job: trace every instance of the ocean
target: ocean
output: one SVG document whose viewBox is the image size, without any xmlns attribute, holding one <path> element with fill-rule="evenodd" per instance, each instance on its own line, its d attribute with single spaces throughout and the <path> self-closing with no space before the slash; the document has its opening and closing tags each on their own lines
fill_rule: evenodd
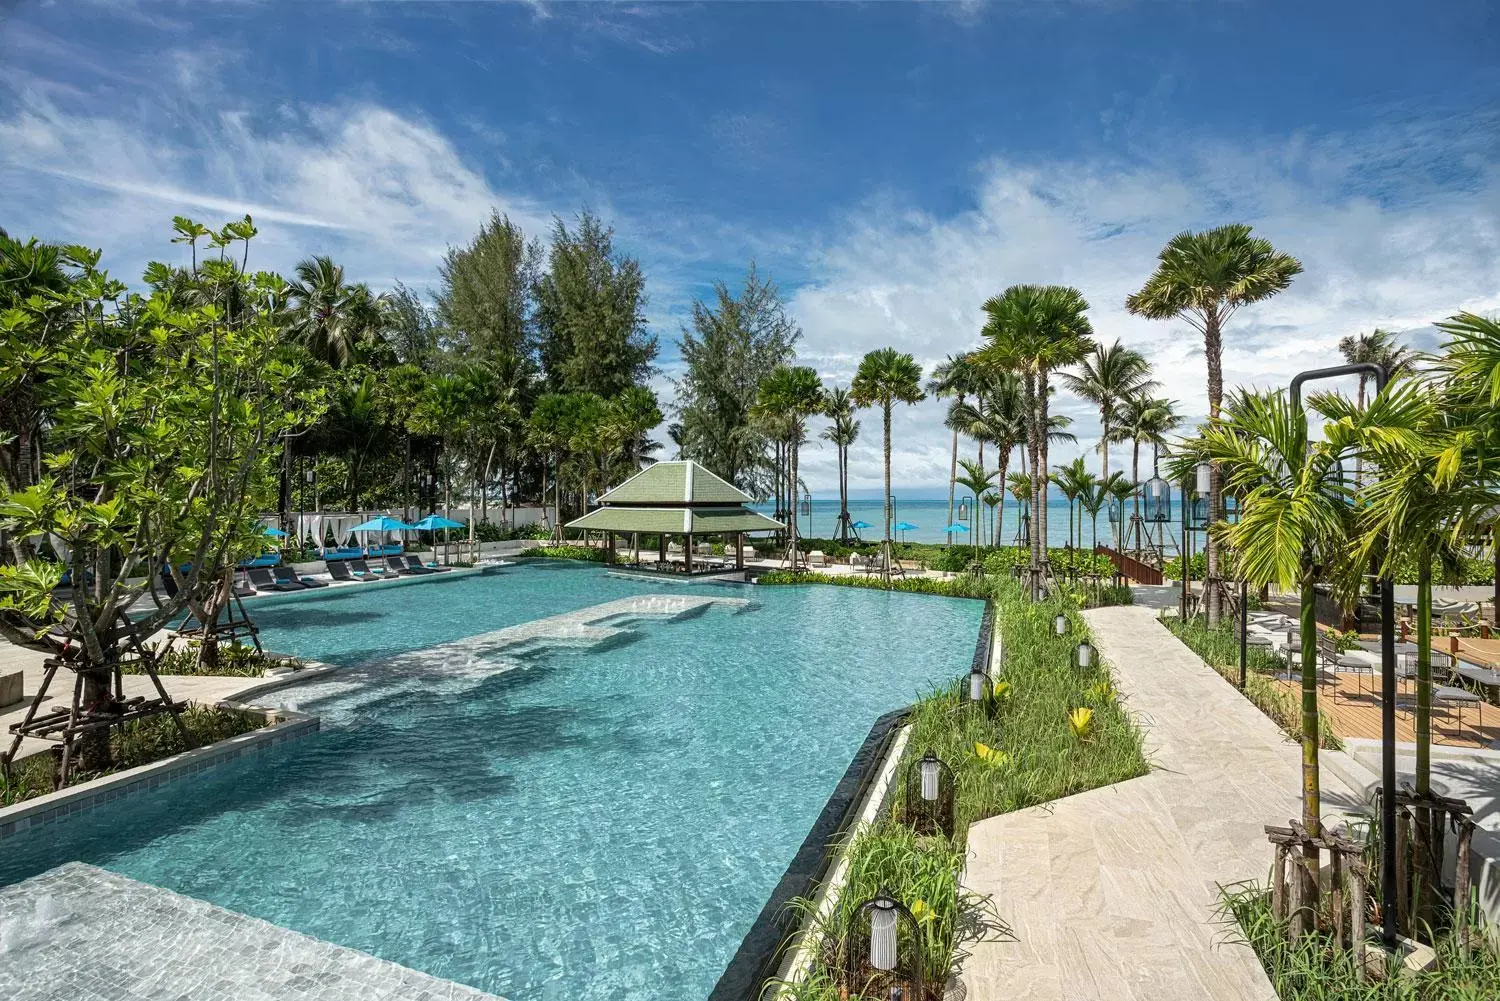
<svg viewBox="0 0 1500 1001">
<path fill-rule="evenodd" d="M 904 532 L 892 532 L 897 541 L 940 543 L 948 541 L 942 529 L 949 523 L 947 498 L 902 500 L 898 493 L 894 499 L 894 523 L 906 522 L 917 527 Z M 805 537 L 830 538 L 835 534 L 840 502 L 835 498 L 813 498 L 810 514 L 799 514 L 799 534 Z M 848 504 L 851 520 L 868 522 L 873 528 L 858 531 L 865 540 L 879 540 L 882 536 L 882 498 L 851 499 Z M 1068 503 L 1054 492 L 1049 506 L 1048 519 L 1049 546 L 1064 546 L 1068 539 Z M 1014 544 L 1018 530 L 1019 504 L 1007 497 L 1000 533 L 1001 544 Z M 983 526 L 970 507 L 970 518 L 958 519 L 958 499 L 955 499 L 954 520 L 970 524 L 985 544 L 993 537 L 992 510 L 982 506 Z M 1100 511 L 1097 540 L 1107 545 L 1113 537 L 1106 512 Z M 1082 544 L 1091 547 L 1093 540 L 1091 519 L 1084 514 Z M 1174 497 L 1173 517 L 1168 534 L 1175 533 L 1179 511 Z M 973 534 L 954 533 L 954 542 L 973 542 Z M 768 515 L 773 514 L 774 505 L 763 504 L 754 506 Z"/>
</svg>

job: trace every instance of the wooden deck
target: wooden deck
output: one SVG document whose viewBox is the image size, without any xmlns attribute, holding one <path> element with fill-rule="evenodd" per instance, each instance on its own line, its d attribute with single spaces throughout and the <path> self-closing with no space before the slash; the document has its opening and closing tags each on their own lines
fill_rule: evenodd
<svg viewBox="0 0 1500 1001">
<path fill-rule="evenodd" d="M 1337 685 L 1331 682 L 1319 685 L 1319 707 L 1330 719 L 1334 730 L 1340 737 L 1380 739 L 1382 735 L 1378 675 L 1349 673 L 1336 674 Z M 1481 707 L 1470 705 L 1434 708 L 1432 719 L 1432 738 L 1434 743 L 1460 747 L 1487 748 L 1500 739 L 1500 705 L 1486 704 Z M 1415 743 L 1414 689 L 1411 683 L 1403 681 L 1396 720 L 1398 741 Z M 1292 681 L 1276 681 L 1295 699 L 1300 698 L 1300 683 Z"/>
</svg>

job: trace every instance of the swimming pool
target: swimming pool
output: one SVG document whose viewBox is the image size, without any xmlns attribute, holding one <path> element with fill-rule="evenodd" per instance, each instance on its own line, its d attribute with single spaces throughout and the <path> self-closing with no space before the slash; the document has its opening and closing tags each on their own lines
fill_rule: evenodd
<svg viewBox="0 0 1500 1001">
<path fill-rule="evenodd" d="M 686 585 L 625 579 L 588 565 L 534 562 L 498 574 L 270 600 L 250 605 L 270 648 L 350 665 L 344 672 L 284 691 L 281 697 L 323 717 L 324 731 L 250 767 L 234 765 L 75 819 L 39 839 L 7 843 L 0 883 L 74 858 L 512 999 L 704 999 L 775 885 L 875 718 L 967 667 L 983 609 L 979 602 L 849 588 Z M 608 602 L 607 615 L 566 615 Z"/>
</svg>

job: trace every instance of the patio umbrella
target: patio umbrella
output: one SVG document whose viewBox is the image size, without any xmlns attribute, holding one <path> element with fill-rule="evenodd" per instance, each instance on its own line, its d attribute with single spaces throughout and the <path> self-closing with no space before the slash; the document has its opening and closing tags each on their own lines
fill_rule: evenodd
<svg viewBox="0 0 1500 1001">
<path fill-rule="evenodd" d="M 902 541 L 904 542 L 904 532 L 912 530 L 916 530 L 920 527 L 905 521 L 902 521 L 897 523 L 894 527 L 895 530 L 903 533 Z"/>
<path fill-rule="evenodd" d="M 270 526 L 267 526 L 264 530 L 264 534 L 268 536 L 281 538 L 286 536 L 286 532 L 278 528 Z"/>
<path fill-rule="evenodd" d="M 446 547 L 447 540 L 446 530 L 453 528 L 464 528 L 464 524 L 438 515 L 434 513 L 410 526 L 415 529 L 426 531 L 444 530 L 444 542 Z"/>
<path fill-rule="evenodd" d="M 350 529 L 351 532 L 382 532 L 398 531 L 405 532 L 415 527 L 388 516 L 380 516 L 359 524 Z M 368 539 L 366 539 L 366 548 L 368 551 Z"/>
<path fill-rule="evenodd" d="M 969 532 L 968 526 L 956 522 L 944 527 L 941 531 L 946 533 L 951 532 L 961 532 L 965 533 Z"/>
<path fill-rule="evenodd" d="M 875 526 L 862 520 L 858 520 L 853 522 L 849 525 L 850 529 L 854 530 L 858 538 L 859 531 L 869 529 Z"/>
</svg>

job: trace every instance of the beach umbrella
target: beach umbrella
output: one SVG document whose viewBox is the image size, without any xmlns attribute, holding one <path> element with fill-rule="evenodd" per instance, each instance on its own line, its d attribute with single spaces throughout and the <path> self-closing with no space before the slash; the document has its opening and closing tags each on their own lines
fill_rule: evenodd
<svg viewBox="0 0 1500 1001">
<path fill-rule="evenodd" d="M 434 513 L 415 523 L 412 527 L 419 530 L 429 531 L 444 530 L 444 542 L 446 547 L 447 539 L 446 530 L 453 528 L 461 528 L 465 527 L 464 523 L 458 522 L 438 515 Z"/>
<path fill-rule="evenodd" d="M 941 530 L 945 533 L 952 532 L 961 532 L 965 533 L 969 532 L 969 526 L 956 522 L 945 527 Z"/>
<path fill-rule="evenodd" d="M 894 527 L 895 530 L 903 533 L 903 543 L 904 541 L 904 532 L 912 530 L 916 530 L 920 527 L 905 521 L 899 521 Z"/>
<path fill-rule="evenodd" d="M 850 527 L 858 530 L 869 529 L 875 526 L 862 520 L 858 520 L 853 522 L 852 522 Z"/>
<path fill-rule="evenodd" d="M 264 530 L 264 534 L 267 536 L 281 538 L 285 537 L 287 533 L 279 528 L 268 526 Z"/>
<path fill-rule="evenodd" d="M 380 516 L 361 523 L 350 529 L 351 532 L 382 532 L 399 531 L 403 532 L 414 529 L 414 527 L 394 518 L 387 516 Z M 368 551 L 368 539 L 366 539 L 366 548 Z"/>
</svg>

